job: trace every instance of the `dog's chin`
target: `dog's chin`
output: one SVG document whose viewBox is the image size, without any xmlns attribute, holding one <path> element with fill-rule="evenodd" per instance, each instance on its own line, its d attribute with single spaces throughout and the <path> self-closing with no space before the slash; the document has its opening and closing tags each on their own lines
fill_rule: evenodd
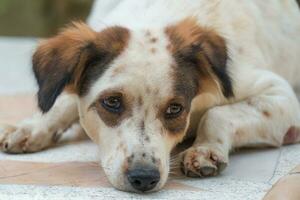
<svg viewBox="0 0 300 200">
<path fill-rule="evenodd" d="M 135 193 L 140 194 L 146 194 L 158 192 L 160 190 L 161 190 L 164 185 L 165 184 L 162 184 L 158 183 L 160 184 L 153 189 L 148 191 L 140 191 L 135 189 L 129 185 L 127 185 L 124 187 L 125 186 L 120 187 L 112 184 L 114 187 L 116 189 L 123 192 Z"/>
</svg>

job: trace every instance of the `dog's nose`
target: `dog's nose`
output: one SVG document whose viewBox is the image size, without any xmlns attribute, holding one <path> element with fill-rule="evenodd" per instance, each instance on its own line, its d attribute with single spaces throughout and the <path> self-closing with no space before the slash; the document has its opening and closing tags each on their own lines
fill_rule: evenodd
<svg viewBox="0 0 300 200">
<path fill-rule="evenodd" d="M 156 186 L 160 179 L 160 175 L 159 170 L 153 167 L 138 167 L 140 168 L 135 168 L 127 172 L 127 176 L 128 180 L 132 186 L 134 188 L 139 191 L 146 192 L 144 191 L 148 191 L 152 189 Z"/>
</svg>

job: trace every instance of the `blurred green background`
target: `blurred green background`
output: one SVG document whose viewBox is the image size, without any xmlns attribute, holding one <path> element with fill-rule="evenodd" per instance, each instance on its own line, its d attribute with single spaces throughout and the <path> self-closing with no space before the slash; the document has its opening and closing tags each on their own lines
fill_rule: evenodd
<svg viewBox="0 0 300 200">
<path fill-rule="evenodd" d="M 45 37 L 53 35 L 62 27 L 66 24 L 73 20 L 85 20 L 89 14 L 93 1 L 94 0 L 0 0 L 0 35 L 9 36 L 32 36 Z"/>
<path fill-rule="evenodd" d="M 57 32 L 60 28 L 69 23 L 73 20 L 85 20 L 89 13 L 93 3 L 93 0 L 0 0 L 0 35 L 9 36 L 30 36 L 45 37 L 53 35 Z M 300 0 L 296 1 L 300 2 Z"/>
</svg>

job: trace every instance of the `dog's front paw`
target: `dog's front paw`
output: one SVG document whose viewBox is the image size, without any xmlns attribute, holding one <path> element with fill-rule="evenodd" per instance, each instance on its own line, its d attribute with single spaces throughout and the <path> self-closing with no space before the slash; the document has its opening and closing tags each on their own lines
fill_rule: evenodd
<svg viewBox="0 0 300 200">
<path fill-rule="evenodd" d="M 228 163 L 228 156 L 223 153 L 215 148 L 208 146 L 210 147 L 203 146 L 200 146 L 196 147 L 191 147 L 182 153 L 182 158 L 181 167 L 182 171 L 186 176 L 193 177 L 201 177 L 214 176 L 218 174 L 223 171 L 226 167 Z"/>
<path fill-rule="evenodd" d="M 0 128 L 0 151 L 2 151 L 8 153 L 19 153 L 34 152 L 39 151 L 48 146 L 52 141 L 49 137 L 49 135 L 47 131 L 35 131 L 32 126 L 26 126 L 18 127 L 7 125 L 1 125 Z"/>
<path fill-rule="evenodd" d="M 27 142 L 30 135 L 30 132 L 27 130 L 23 128 L 18 128 L 13 126 L 7 125 L 1 125 L 0 130 L 0 150 L 7 153 L 22 153 L 26 151 L 27 146 Z"/>
</svg>

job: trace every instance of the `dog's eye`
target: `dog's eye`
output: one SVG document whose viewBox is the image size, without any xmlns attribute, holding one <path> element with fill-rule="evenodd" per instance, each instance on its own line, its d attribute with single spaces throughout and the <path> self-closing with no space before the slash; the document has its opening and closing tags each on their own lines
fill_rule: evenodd
<svg viewBox="0 0 300 200">
<path fill-rule="evenodd" d="M 166 118 L 175 118 L 179 116 L 182 112 L 183 110 L 183 106 L 179 104 L 173 103 L 174 104 L 170 104 L 165 113 Z"/>
<path fill-rule="evenodd" d="M 107 110 L 111 112 L 118 113 L 122 111 L 122 104 L 121 97 L 117 96 L 111 96 L 109 97 L 108 97 L 102 100 L 102 106 Z"/>
</svg>

